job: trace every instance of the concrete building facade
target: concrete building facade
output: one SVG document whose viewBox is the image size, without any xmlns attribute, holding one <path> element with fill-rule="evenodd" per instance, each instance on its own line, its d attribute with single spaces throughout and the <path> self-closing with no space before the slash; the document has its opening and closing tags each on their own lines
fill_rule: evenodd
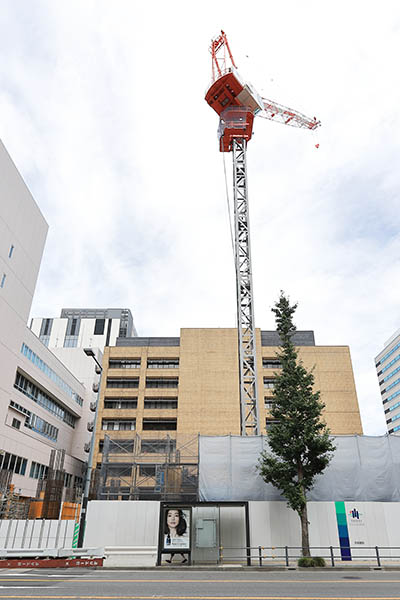
<svg viewBox="0 0 400 600">
<path fill-rule="evenodd" d="M 26 325 L 30 311 L 48 228 L 47 223 L 4 147 L 0 141 L 0 471 L 10 471 L 15 490 L 25 496 L 35 496 L 38 479 L 43 478 L 48 466 L 51 450 L 65 450 L 65 483 L 71 488 L 81 483 L 84 457 L 83 440 L 79 440 L 76 433 L 87 400 L 84 386 L 40 341 Z"/>
<path fill-rule="evenodd" d="M 400 328 L 385 342 L 383 350 L 379 353 L 375 359 L 375 364 L 385 415 L 388 434 L 393 433 L 400 432 Z"/>
<path fill-rule="evenodd" d="M 62 308 L 60 318 L 32 318 L 30 326 L 31 330 L 37 335 L 44 345 L 51 349 L 68 348 L 79 348 L 90 347 L 102 349 L 106 346 L 114 346 L 117 338 L 130 337 L 137 335 L 130 309 L 104 308 Z"/>
<path fill-rule="evenodd" d="M 89 449 L 92 434 L 95 406 L 97 401 L 100 378 L 95 368 L 95 363 L 92 357 L 86 355 L 83 348 L 91 348 L 98 363 L 102 362 L 103 352 L 106 345 L 114 346 L 117 338 L 133 337 L 137 335 L 131 311 L 126 308 L 63 308 L 59 318 L 31 318 L 30 328 L 40 340 L 71 372 L 85 387 L 88 401 L 84 404 L 81 418 L 76 426 L 75 436 L 82 452 Z"/>
<path fill-rule="evenodd" d="M 237 337 L 236 329 L 182 329 L 178 338 L 146 338 L 142 337 L 118 339 L 116 347 L 105 348 L 103 363 L 103 373 L 96 433 L 96 448 L 94 463 L 100 465 L 105 434 L 123 446 L 138 435 L 142 445 L 158 439 L 160 445 L 168 438 L 175 440 L 176 448 L 189 438 L 199 435 L 213 435 L 240 434 L 240 416 Z M 324 416 L 332 434 L 363 434 L 349 349 L 347 346 L 316 346 L 313 331 L 295 333 L 294 342 L 299 350 L 299 355 L 307 369 L 314 368 L 315 385 L 326 405 Z M 275 332 L 257 330 L 259 409 L 261 432 L 265 434 L 273 423 L 270 414 L 275 373 L 279 371 L 280 365 L 277 355 L 279 339 Z"/>
</svg>

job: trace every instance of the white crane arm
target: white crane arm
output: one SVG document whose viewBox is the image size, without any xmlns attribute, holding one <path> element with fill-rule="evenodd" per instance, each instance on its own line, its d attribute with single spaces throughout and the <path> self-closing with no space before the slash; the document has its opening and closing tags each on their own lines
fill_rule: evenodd
<svg viewBox="0 0 400 600">
<path fill-rule="evenodd" d="M 301 113 L 290 108 L 283 106 L 276 102 L 262 98 L 264 109 L 256 114 L 258 116 L 287 125 L 299 128 L 303 128 L 311 130 L 317 129 L 322 123 L 314 117 L 312 118 L 308 117 Z"/>
</svg>

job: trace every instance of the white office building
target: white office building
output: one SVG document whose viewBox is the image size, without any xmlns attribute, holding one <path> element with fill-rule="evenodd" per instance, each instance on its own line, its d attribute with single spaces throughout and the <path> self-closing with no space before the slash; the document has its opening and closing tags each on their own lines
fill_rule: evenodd
<svg viewBox="0 0 400 600">
<path fill-rule="evenodd" d="M 383 349 L 377 356 L 375 360 L 376 368 L 385 415 L 388 433 L 400 432 L 400 329 L 398 329 L 385 344 Z"/>
<path fill-rule="evenodd" d="M 79 309 L 75 308 L 62 308 L 60 318 L 32 318 L 30 326 L 32 330 L 49 349 L 69 348 L 82 348 L 87 347 L 104 349 L 105 346 L 115 346 L 117 337 L 129 337 L 137 335 L 134 325 L 131 311 L 127 309 L 109 308 L 105 309 L 99 308 L 92 309 L 88 308 Z"/>
<path fill-rule="evenodd" d="M 81 483 L 86 456 L 83 446 L 88 437 L 87 424 L 83 427 L 83 417 L 90 399 L 83 384 L 38 338 L 26 325 L 30 311 L 48 229 L 48 225 L 2 143 L 0 141 L 0 470 L 11 472 L 15 490 L 25 496 L 35 496 L 38 480 L 45 475 L 52 449 L 65 451 L 64 470 L 67 487 L 76 486 Z"/>
<path fill-rule="evenodd" d="M 76 427 L 76 436 L 82 449 L 88 449 L 93 428 L 95 408 L 98 396 L 97 392 L 100 381 L 100 375 L 93 358 L 85 354 L 84 348 L 91 348 L 98 363 L 102 364 L 102 357 L 105 346 L 115 346 L 117 337 L 123 338 L 137 336 L 133 321 L 132 314 L 129 309 L 107 308 L 62 308 L 60 318 L 33 318 L 30 325 L 31 329 L 45 346 L 64 364 L 85 387 L 90 401 L 84 406 L 82 417 Z"/>
</svg>

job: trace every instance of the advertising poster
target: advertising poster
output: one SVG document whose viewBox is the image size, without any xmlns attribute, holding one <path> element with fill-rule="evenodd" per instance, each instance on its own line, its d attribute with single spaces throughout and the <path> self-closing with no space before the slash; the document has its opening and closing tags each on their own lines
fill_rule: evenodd
<svg viewBox="0 0 400 600">
<path fill-rule="evenodd" d="M 190 521 L 191 515 L 190 510 L 173 507 L 166 507 L 164 510 L 164 521 L 163 544 L 163 549 L 166 551 L 175 551 L 180 552 L 190 550 L 190 531 L 191 525 Z"/>
</svg>

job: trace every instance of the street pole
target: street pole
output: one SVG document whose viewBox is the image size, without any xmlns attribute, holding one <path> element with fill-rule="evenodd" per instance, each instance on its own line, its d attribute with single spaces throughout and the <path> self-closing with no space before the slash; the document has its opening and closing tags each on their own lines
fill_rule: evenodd
<svg viewBox="0 0 400 600">
<path fill-rule="evenodd" d="M 100 370 L 99 388 L 98 388 L 93 428 L 90 444 L 90 448 L 86 473 L 85 482 L 81 505 L 80 523 L 77 547 L 80 548 L 83 546 L 83 542 L 86 522 L 86 516 L 89 494 L 92 472 L 92 467 L 96 434 L 96 428 L 100 397 L 102 372 L 103 370 L 101 365 L 96 358 L 94 351 L 90 348 L 84 348 L 85 354 L 93 358 Z"/>
</svg>

